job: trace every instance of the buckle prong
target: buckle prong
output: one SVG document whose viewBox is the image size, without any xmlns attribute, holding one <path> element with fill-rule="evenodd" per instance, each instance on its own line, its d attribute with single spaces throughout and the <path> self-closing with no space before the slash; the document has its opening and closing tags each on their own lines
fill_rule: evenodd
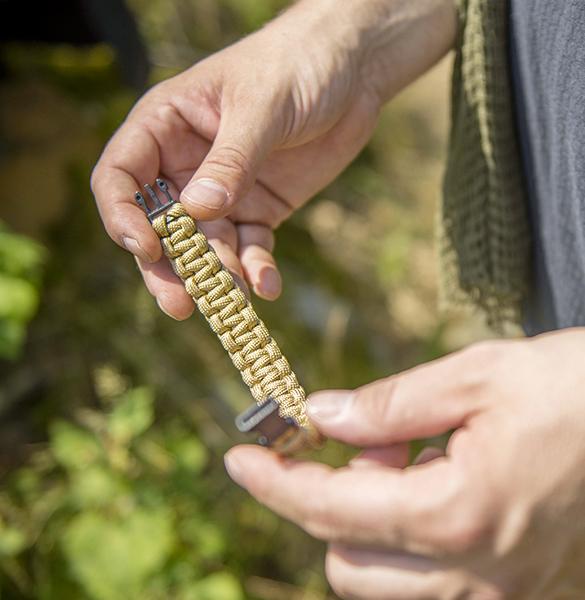
<svg viewBox="0 0 585 600">
<path fill-rule="evenodd" d="M 138 191 L 135 194 L 135 200 L 140 207 L 146 214 L 151 223 L 155 218 L 172 206 L 175 202 L 169 191 L 168 184 L 163 180 L 157 177 L 156 182 L 157 188 L 164 194 L 165 198 L 164 202 L 160 199 L 158 195 L 151 185 L 145 183 L 144 187 L 150 199 L 150 207 L 147 202 L 144 195 Z"/>
</svg>

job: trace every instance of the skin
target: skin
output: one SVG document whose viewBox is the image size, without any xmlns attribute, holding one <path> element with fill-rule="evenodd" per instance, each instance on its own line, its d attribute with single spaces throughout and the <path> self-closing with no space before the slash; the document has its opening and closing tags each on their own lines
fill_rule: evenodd
<svg viewBox="0 0 585 600">
<path fill-rule="evenodd" d="M 581 353 L 585 342 L 585 328 L 525 340 L 482 343 L 438 361 L 352 391 L 319 392 L 309 400 L 309 415 L 324 435 L 366 449 L 346 467 L 333 469 L 321 464 L 283 459 L 264 449 L 250 446 L 234 447 L 225 458 L 230 476 L 261 502 L 327 544 L 326 573 L 333 588 L 342 599 L 381 600 L 471 599 L 478 600 L 523 599 L 563 600 L 583 598 L 585 589 L 585 400 Z M 425 449 L 415 465 L 408 466 L 407 441 L 445 434 L 454 429 L 445 453 L 435 448 Z"/>
<path fill-rule="evenodd" d="M 585 381 L 580 354 L 585 343 L 585 330 L 572 330 L 531 340 L 484 344 L 355 391 L 321 392 L 309 400 L 310 417 L 325 435 L 365 449 L 347 467 L 335 470 L 317 463 L 286 460 L 258 447 L 239 446 L 225 456 L 228 473 L 260 501 L 328 544 L 326 570 L 330 583 L 341 599 L 559 599 L 583 598 L 585 547 Z M 282 285 L 272 253 L 274 229 L 350 164 L 372 134 L 381 106 L 449 51 L 455 40 L 456 22 L 453 0 L 301 0 L 263 29 L 154 88 L 140 100 L 105 149 L 92 175 L 92 187 L 105 228 L 114 241 L 134 254 L 147 286 L 164 312 L 177 319 L 189 317 L 194 305 L 162 256 L 159 242 L 132 197 L 136 189 L 162 175 L 205 231 L 224 264 L 260 297 L 276 299 Z M 443 434 L 454 429 L 446 452 L 427 447 L 413 466 L 408 465 L 408 441 Z"/>
<path fill-rule="evenodd" d="M 192 216 L 198 220 L 225 265 L 261 297 L 274 300 L 281 292 L 281 280 L 272 254 L 274 229 L 333 179 L 353 160 L 371 136 L 382 104 L 435 63 L 452 46 L 455 33 L 455 14 L 450 0 L 418 0 L 415 8 L 409 0 L 347 0 L 340 5 L 337 0 L 304 0 L 263 29 L 203 61 L 178 76 L 158 84 L 139 101 L 105 149 L 94 170 L 91 184 L 105 228 L 114 241 L 135 255 L 147 287 L 166 313 L 180 320 L 189 317 L 194 305 L 162 256 L 159 241 L 133 200 L 134 192 L 160 175 L 166 179 Z M 202 180 L 208 185 L 202 188 L 189 185 Z"/>
</svg>

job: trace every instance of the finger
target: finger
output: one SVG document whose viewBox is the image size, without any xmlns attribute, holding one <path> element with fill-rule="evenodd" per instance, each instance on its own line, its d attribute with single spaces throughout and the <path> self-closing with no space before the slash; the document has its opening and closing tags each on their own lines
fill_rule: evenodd
<svg viewBox="0 0 585 600">
<path fill-rule="evenodd" d="M 173 271 L 168 260 L 165 257 L 155 263 L 146 263 L 137 258 L 136 261 L 143 278 L 146 286 L 149 291 L 155 298 L 160 309 L 169 316 L 177 320 L 185 320 L 193 313 L 194 307 L 194 303 L 191 297 L 187 293 L 182 282 Z"/>
<path fill-rule="evenodd" d="M 333 544 L 329 546 L 326 558 L 326 572 L 327 578 L 336 594 L 343 600 L 357 599 L 362 600 L 412 600 L 471 597 L 472 593 L 477 593 L 477 598 L 495 598 L 500 596 L 488 595 L 489 587 L 462 570 L 457 570 L 427 557 L 391 552 L 386 553 L 367 550 L 341 545 Z"/>
<path fill-rule="evenodd" d="M 262 181 L 257 181 L 253 187 L 230 212 L 230 218 L 236 223 L 265 225 L 275 230 L 280 224 L 286 220 L 295 209 L 290 203 L 280 196 L 263 185 Z"/>
<path fill-rule="evenodd" d="M 222 249 L 229 249 L 229 259 L 236 255 L 238 246 L 238 233 L 236 227 L 233 222 L 227 219 L 219 219 L 214 221 L 198 223 L 198 226 L 205 235 L 210 243 L 214 242 L 218 246 L 221 244 Z M 241 274 L 242 270 L 239 260 L 237 260 L 238 265 L 237 269 Z M 218 250 L 214 246 L 214 250 L 219 254 Z M 223 257 L 220 255 L 220 259 Z"/>
<path fill-rule="evenodd" d="M 423 448 L 414 461 L 414 465 L 420 465 L 428 463 L 436 459 L 441 458 L 445 456 L 445 451 L 437 447 L 428 446 L 428 447 Z"/>
<path fill-rule="evenodd" d="M 249 298 L 249 291 L 245 280 L 241 263 L 237 255 L 237 232 L 234 224 L 227 219 L 220 219 L 216 221 L 198 223 L 198 225 L 207 237 L 210 245 L 217 254 L 224 267 L 230 271 L 236 283 L 246 294 Z"/>
<path fill-rule="evenodd" d="M 181 194 L 181 200 L 194 219 L 213 220 L 226 215 L 246 194 L 253 186 L 261 164 L 269 152 L 274 142 L 274 127 L 259 108 L 255 117 L 253 106 L 245 114 L 245 121 L 240 117 L 241 111 L 229 111 L 222 115 L 218 132 L 213 144 L 205 159 Z"/>
<path fill-rule="evenodd" d="M 409 463 L 409 448 L 408 444 L 398 444 L 380 448 L 369 448 L 363 451 L 350 461 L 349 465 L 353 468 L 374 468 L 385 467 L 403 469 L 407 467 Z"/>
<path fill-rule="evenodd" d="M 155 141 L 147 131 L 135 125 L 124 124 L 105 149 L 92 174 L 91 186 L 101 218 L 110 237 L 119 245 L 146 262 L 156 262 L 161 256 L 162 252 L 159 240 L 142 211 L 135 202 L 134 195 L 137 190 L 141 189 L 143 184 L 154 180 L 158 175 L 159 162 L 158 157 L 158 147 Z"/>
<path fill-rule="evenodd" d="M 274 246 L 274 236 L 272 231 L 267 227 L 260 225 L 238 225 L 239 243 L 239 257 L 247 280 L 257 295 L 268 300 L 276 300 L 282 291 L 282 280 L 274 259 L 272 253 Z"/>
<path fill-rule="evenodd" d="M 334 391 L 320 392 L 311 396 L 307 408 L 308 415 L 316 426 L 327 436 L 358 446 L 378 446 L 440 435 L 461 425 L 480 410 L 480 403 L 483 398 L 481 373 L 486 365 L 476 365 L 463 353 L 458 353 L 441 360 L 430 363 L 396 376 L 381 380 L 353 391 Z"/>
<path fill-rule="evenodd" d="M 183 320 L 187 318 L 193 313 L 194 307 L 193 299 L 187 293 L 182 282 L 173 271 L 168 258 L 164 257 L 156 263 L 149 264 L 136 259 L 138 265 L 148 290 L 156 299 L 160 309 L 166 314 L 177 320 Z M 217 253 L 225 267 L 230 270 L 238 285 L 247 291 L 242 275 L 240 263 L 234 252 L 237 234 L 232 223 L 226 220 L 201 224 L 210 244 Z"/>
<path fill-rule="evenodd" d="M 226 454 L 226 467 L 232 479 L 244 487 L 258 500 L 282 516 L 296 523 L 313 536 L 328 541 L 344 542 L 371 547 L 389 547 L 427 555 L 442 554 L 459 548 L 468 542 L 467 522 L 460 524 L 457 519 L 464 513 L 460 502 L 461 476 L 448 461 L 438 461 L 404 470 L 383 468 L 333 469 L 321 464 L 283 459 L 265 449 L 249 446 L 238 446 Z"/>
</svg>

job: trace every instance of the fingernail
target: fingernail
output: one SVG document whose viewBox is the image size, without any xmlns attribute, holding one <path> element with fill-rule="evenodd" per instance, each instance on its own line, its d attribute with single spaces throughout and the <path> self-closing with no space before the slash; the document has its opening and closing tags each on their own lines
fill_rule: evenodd
<svg viewBox="0 0 585 600">
<path fill-rule="evenodd" d="M 341 391 L 336 391 L 322 392 L 314 394 L 308 399 L 307 408 L 307 413 L 310 418 L 316 421 L 325 421 L 330 422 L 344 419 L 351 408 L 351 404 L 353 399 L 353 393 L 348 391 Z"/>
<path fill-rule="evenodd" d="M 135 256 L 147 262 L 152 262 L 151 258 L 144 250 L 140 245 L 136 239 L 128 237 L 122 237 L 122 242 L 125 248 L 131 253 Z"/>
<path fill-rule="evenodd" d="M 228 199 L 228 191 L 220 184 L 211 179 L 202 178 L 196 181 L 186 187 L 182 193 L 182 200 L 187 202 L 195 206 L 201 206 L 211 210 L 219 210 L 225 205 Z"/>
<path fill-rule="evenodd" d="M 161 298 L 157 297 L 156 300 L 158 306 L 161 311 L 166 315 L 171 318 L 175 320 L 179 320 L 174 316 L 165 308 L 164 304 L 164 300 Z"/>
<path fill-rule="evenodd" d="M 229 453 L 224 456 L 224 462 L 226 470 L 231 479 L 236 483 L 245 489 L 244 470 L 238 460 L 232 456 L 231 457 Z"/>
<path fill-rule="evenodd" d="M 260 272 L 259 290 L 261 294 L 269 298 L 273 299 L 277 298 L 281 291 L 282 284 L 280 274 L 275 269 L 267 268 Z"/>
</svg>

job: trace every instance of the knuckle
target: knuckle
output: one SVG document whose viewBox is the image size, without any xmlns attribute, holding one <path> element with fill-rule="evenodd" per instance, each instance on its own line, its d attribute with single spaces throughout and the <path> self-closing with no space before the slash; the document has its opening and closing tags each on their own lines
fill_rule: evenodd
<svg viewBox="0 0 585 600">
<path fill-rule="evenodd" d="M 171 103 L 161 98 L 160 100 L 153 102 L 150 108 L 149 116 L 153 123 L 161 124 L 173 124 L 174 127 L 179 126 L 184 124 L 184 122 L 176 107 Z M 156 130 L 156 125 L 152 128 Z"/>
<path fill-rule="evenodd" d="M 470 493 L 469 486 L 455 479 L 445 486 L 441 492 L 430 498 L 422 499 L 415 512 L 415 519 L 423 526 L 430 548 L 439 557 L 459 556 L 479 550 L 490 542 L 493 530 L 492 525 L 492 508 L 481 492 Z"/>
<path fill-rule="evenodd" d="M 511 391 L 511 382 L 524 380 L 519 375 L 524 372 L 529 379 L 538 361 L 537 350 L 533 345 L 522 340 L 515 340 L 495 340 L 480 342 L 463 351 L 465 367 L 462 371 L 461 391 L 468 395 L 473 394 L 488 400 L 493 398 L 510 396 Z"/>
<path fill-rule="evenodd" d="M 444 554 L 457 556 L 474 553 L 485 547 L 489 540 L 491 527 L 484 511 L 474 506 L 470 508 L 457 510 L 452 509 L 441 529 L 437 531 L 435 543 Z"/>
<path fill-rule="evenodd" d="M 461 555 L 473 552 L 483 545 L 485 538 L 485 531 L 482 523 L 468 518 L 463 517 L 454 522 L 441 540 L 444 550 L 449 554 Z"/>
<path fill-rule="evenodd" d="M 170 87 L 172 83 L 175 78 L 168 78 L 157 83 L 151 87 L 145 97 L 149 97 L 150 99 L 154 99 L 165 98 L 167 95 Z"/>
<path fill-rule="evenodd" d="M 503 353 L 503 349 L 511 343 L 506 340 L 485 340 L 487 341 L 476 342 L 463 351 L 466 358 L 471 362 L 478 365 L 493 365 L 494 362 L 498 362 Z"/>
<path fill-rule="evenodd" d="M 463 370 L 461 380 L 461 389 L 466 393 L 480 393 L 492 385 L 497 378 L 493 375 L 498 372 L 505 363 L 504 358 L 507 354 L 503 351 L 509 347 L 510 341 L 504 340 L 490 340 L 476 343 L 463 350 L 460 355 L 466 368 Z"/>
<path fill-rule="evenodd" d="M 167 80 L 164 80 L 155 84 L 136 102 L 129 114 L 133 116 L 142 114 L 145 111 L 149 110 L 153 103 L 163 102 L 168 96 L 171 79 Z"/>
</svg>

